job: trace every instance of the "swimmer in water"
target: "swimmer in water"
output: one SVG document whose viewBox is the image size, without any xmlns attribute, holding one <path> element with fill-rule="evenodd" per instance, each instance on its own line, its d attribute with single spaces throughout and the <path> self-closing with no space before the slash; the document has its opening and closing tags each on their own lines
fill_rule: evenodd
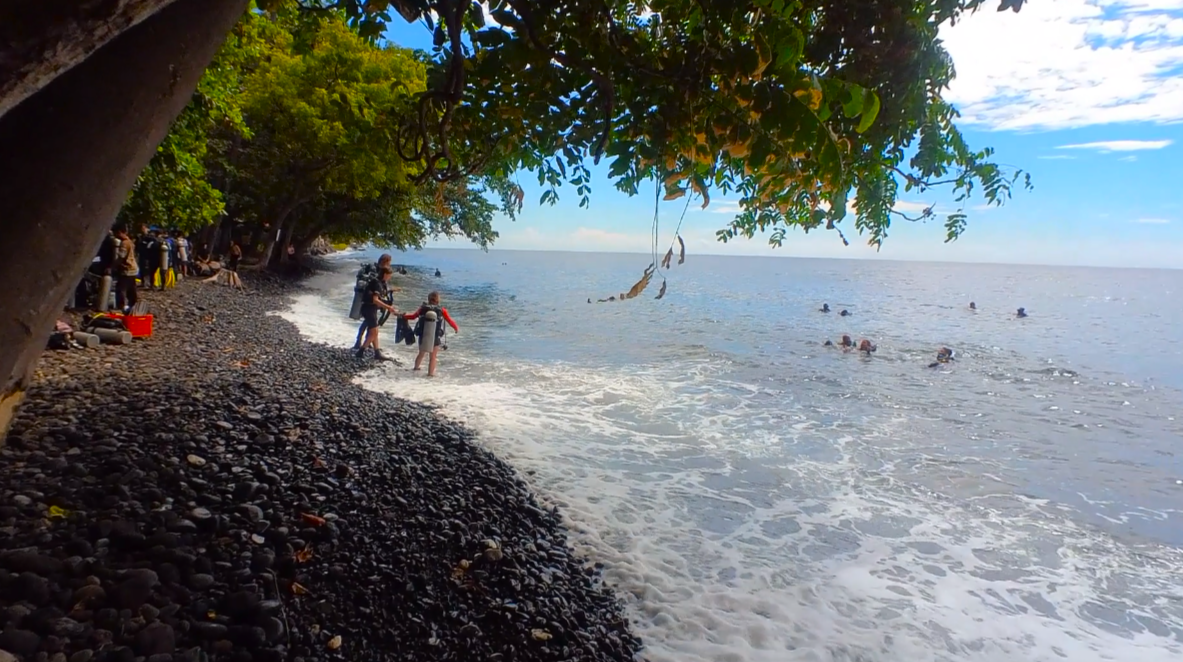
<svg viewBox="0 0 1183 662">
<path fill-rule="evenodd" d="M 977 310 L 976 303 L 972 301 L 971 301 L 969 305 L 969 309 L 972 310 L 976 311 Z"/>
<path fill-rule="evenodd" d="M 877 351 L 877 347 L 867 339 L 862 339 L 859 344 L 858 351 L 862 352 L 868 356 Z"/>
<path fill-rule="evenodd" d="M 1021 307 L 1017 309 L 1016 317 L 1019 318 L 1025 318 L 1028 316 L 1025 310 L 1025 308 Z"/>
<path fill-rule="evenodd" d="M 943 347 L 938 350 L 937 357 L 937 361 L 929 364 L 928 368 L 935 368 L 954 360 L 954 351 L 947 347 Z"/>
<path fill-rule="evenodd" d="M 831 310 L 828 303 L 824 303 L 821 309 L 819 309 L 819 312 L 827 313 L 831 312 Z"/>
<path fill-rule="evenodd" d="M 855 348 L 855 344 L 851 337 L 851 336 L 844 334 L 841 339 L 841 343 L 840 344 L 844 352 L 849 352 Z"/>
<path fill-rule="evenodd" d="M 848 310 L 844 309 L 843 309 L 840 314 L 840 315 L 844 317 L 853 315 Z"/>
</svg>

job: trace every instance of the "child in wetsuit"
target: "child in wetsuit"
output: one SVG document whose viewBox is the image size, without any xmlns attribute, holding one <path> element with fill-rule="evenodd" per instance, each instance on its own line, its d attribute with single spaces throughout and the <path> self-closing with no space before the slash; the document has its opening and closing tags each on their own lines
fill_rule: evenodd
<svg viewBox="0 0 1183 662">
<path fill-rule="evenodd" d="M 422 349 L 425 345 L 421 337 L 420 342 L 420 350 L 415 360 L 413 370 L 420 370 L 423 359 L 430 354 L 428 373 L 429 378 L 435 376 L 439 350 L 443 344 L 444 332 L 443 323 L 447 323 L 458 333 L 459 327 L 450 316 L 447 310 L 440 305 L 440 294 L 434 291 L 428 295 L 428 301 L 415 312 L 405 315 L 406 320 L 414 320 L 430 311 L 436 313 L 436 323 L 434 343 L 430 350 Z M 421 334 L 422 325 L 416 331 Z"/>
</svg>

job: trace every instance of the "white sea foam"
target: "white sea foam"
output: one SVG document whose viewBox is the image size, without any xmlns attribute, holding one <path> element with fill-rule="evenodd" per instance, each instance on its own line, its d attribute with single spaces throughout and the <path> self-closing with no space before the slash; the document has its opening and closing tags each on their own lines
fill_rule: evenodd
<svg viewBox="0 0 1183 662">
<path fill-rule="evenodd" d="M 459 350 L 445 355 L 442 376 L 434 381 L 384 366 L 359 379 L 366 388 L 440 404 L 448 414 L 479 430 L 481 441 L 524 473 L 543 497 L 563 509 L 579 551 L 605 564 L 605 575 L 627 601 L 652 662 L 720 662 L 847 661 L 878 662 L 1176 660 L 1183 654 L 1183 594 L 1177 575 L 1183 555 L 1163 546 L 1135 547 L 1075 523 L 1062 505 L 1014 494 L 1001 478 L 979 475 L 977 496 L 953 499 L 910 479 L 916 462 L 937 463 L 936 458 L 895 453 L 889 441 L 915 422 L 903 413 L 853 422 L 804 396 L 785 405 L 783 394 L 731 380 L 706 357 L 663 368 L 595 369 L 562 363 L 532 364 L 478 359 Z M 311 340 L 344 346 L 352 343 L 355 327 L 314 292 L 296 297 L 286 316 Z M 342 287 L 342 277 L 326 276 L 319 285 Z"/>
</svg>

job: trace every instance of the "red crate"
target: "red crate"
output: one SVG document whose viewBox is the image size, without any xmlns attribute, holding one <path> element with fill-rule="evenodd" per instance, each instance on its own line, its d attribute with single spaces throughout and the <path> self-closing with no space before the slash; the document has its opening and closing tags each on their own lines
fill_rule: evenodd
<svg viewBox="0 0 1183 662">
<path fill-rule="evenodd" d="M 121 315 L 117 313 L 112 313 L 111 317 L 118 318 L 122 320 L 127 330 L 131 333 L 133 338 L 150 338 L 153 333 L 153 326 L 154 320 L 153 315 L 149 314 L 143 315 Z"/>
</svg>

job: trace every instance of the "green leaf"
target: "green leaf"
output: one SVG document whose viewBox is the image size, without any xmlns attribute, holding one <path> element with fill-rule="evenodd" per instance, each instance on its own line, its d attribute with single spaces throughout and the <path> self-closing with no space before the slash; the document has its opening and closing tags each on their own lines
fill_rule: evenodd
<svg viewBox="0 0 1183 662">
<path fill-rule="evenodd" d="M 630 170 L 631 166 L 631 160 L 627 154 L 622 154 L 615 159 L 614 159 L 610 167 L 609 174 L 609 178 L 617 178 L 622 176 Z"/>
<path fill-rule="evenodd" d="M 842 104 L 844 114 L 849 118 L 853 118 L 859 115 L 863 110 L 866 90 L 860 86 L 853 84 L 848 84 L 843 92 L 844 100 Z"/>
<path fill-rule="evenodd" d="M 862 108 L 862 115 L 856 130 L 861 134 L 868 130 L 874 123 L 878 115 L 880 108 L 880 100 L 878 95 L 873 90 L 868 89 L 864 90 Z"/>
<path fill-rule="evenodd" d="M 784 70 L 795 67 L 803 54 L 805 43 L 804 35 L 795 27 L 790 27 L 782 39 L 779 45 L 778 54 L 776 65 Z"/>
</svg>

